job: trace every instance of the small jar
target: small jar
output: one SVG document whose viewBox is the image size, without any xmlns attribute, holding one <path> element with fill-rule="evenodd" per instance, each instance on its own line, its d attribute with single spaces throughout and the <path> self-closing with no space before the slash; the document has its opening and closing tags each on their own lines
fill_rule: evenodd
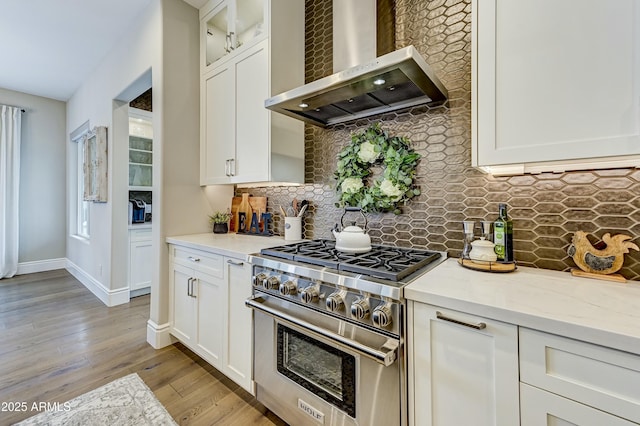
<svg viewBox="0 0 640 426">
<path fill-rule="evenodd" d="M 483 239 L 479 239 L 481 240 L 476 240 L 471 243 L 472 248 L 469 254 L 469 258 L 473 260 L 486 261 L 496 262 L 497 256 L 494 250 L 495 245 L 490 241 Z"/>
</svg>

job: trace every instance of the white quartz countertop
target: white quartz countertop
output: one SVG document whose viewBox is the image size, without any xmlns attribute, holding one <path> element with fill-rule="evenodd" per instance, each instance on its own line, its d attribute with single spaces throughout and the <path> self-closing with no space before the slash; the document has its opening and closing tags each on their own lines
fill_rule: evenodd
<svg viewBox="0 0 640 426">
<path fill-rule="evenodd" d="M 564 272 L 522 267 L 511 273 L 495 273 L 475 271 L 464 268 L 457 263 L 457 259 L 449 259 L 405 287 L 404 294 L 407 299 L 477 315 L 509 323 L 590 342 L 634 353 L 640 354 L 640 283 L 631 280 L 625 284 L 594 279 L 574 277 L 568 272 Z"/>
<path fill-rule="evenodd" d="M 286 242 L 282 237 L 276 236 L 267 237 L 232 233 L 222 234 L 205 233 L 201 234 L 184 235 L 165 238 L 167 243 L 227 256 L 238 258 L 246 261 L 250 254 L 259 253 L 261 249 L 290 243 L 291 241 Z"/>
</svg>

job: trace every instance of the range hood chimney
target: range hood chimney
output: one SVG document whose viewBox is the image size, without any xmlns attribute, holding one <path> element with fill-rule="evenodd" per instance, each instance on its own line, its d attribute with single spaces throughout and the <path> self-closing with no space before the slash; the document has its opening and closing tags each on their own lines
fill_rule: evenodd
<svg viewBox="0 0 640 426">
<path fill-rule="evenodd" d="M 448 97 L 446 89 L 414 47 L 410 46 L 395 51 L 395 23 L 394 0 L 333 0 L 333 74 L 313 82 L 277 95 L 265 101 L 266 108 L 318 126 L 324 127 L 357 119 L 424 104 L 434 106 L 444 103 Z"/>
</svg>

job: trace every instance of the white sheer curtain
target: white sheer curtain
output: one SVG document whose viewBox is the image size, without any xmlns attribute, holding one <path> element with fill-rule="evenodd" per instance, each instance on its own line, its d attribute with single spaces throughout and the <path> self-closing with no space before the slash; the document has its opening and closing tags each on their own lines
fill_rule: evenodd
<svg viewBox="0 0 640 426">
<path fill-rule="evenodd" d="M 0 278 L 11 277 L 16 274 L 18 265 L 18 218 L 19 196 L 20 154 L 21 122 L 21 116 L 22 112 L 20 108 L 3 105 L 0 105 Z"/>
</svg>

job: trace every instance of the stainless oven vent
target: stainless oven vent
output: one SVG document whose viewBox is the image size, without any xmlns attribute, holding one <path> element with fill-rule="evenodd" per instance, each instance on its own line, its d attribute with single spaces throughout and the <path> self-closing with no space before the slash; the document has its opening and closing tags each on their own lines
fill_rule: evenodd
<svg viewBox="0 0 640 426">
<path fill-rule="evenodd" d="M 333 0 L 333 54 L 334 74 L 275 96 L 265 101 L 265 108 L 323 127 L 392 111 L 425 104 L 433 106 L 443 104 L 447 98 L 447 90 L 414 47 L 410 46 L 394 51 L 394 0 Z"/>
</svg>

